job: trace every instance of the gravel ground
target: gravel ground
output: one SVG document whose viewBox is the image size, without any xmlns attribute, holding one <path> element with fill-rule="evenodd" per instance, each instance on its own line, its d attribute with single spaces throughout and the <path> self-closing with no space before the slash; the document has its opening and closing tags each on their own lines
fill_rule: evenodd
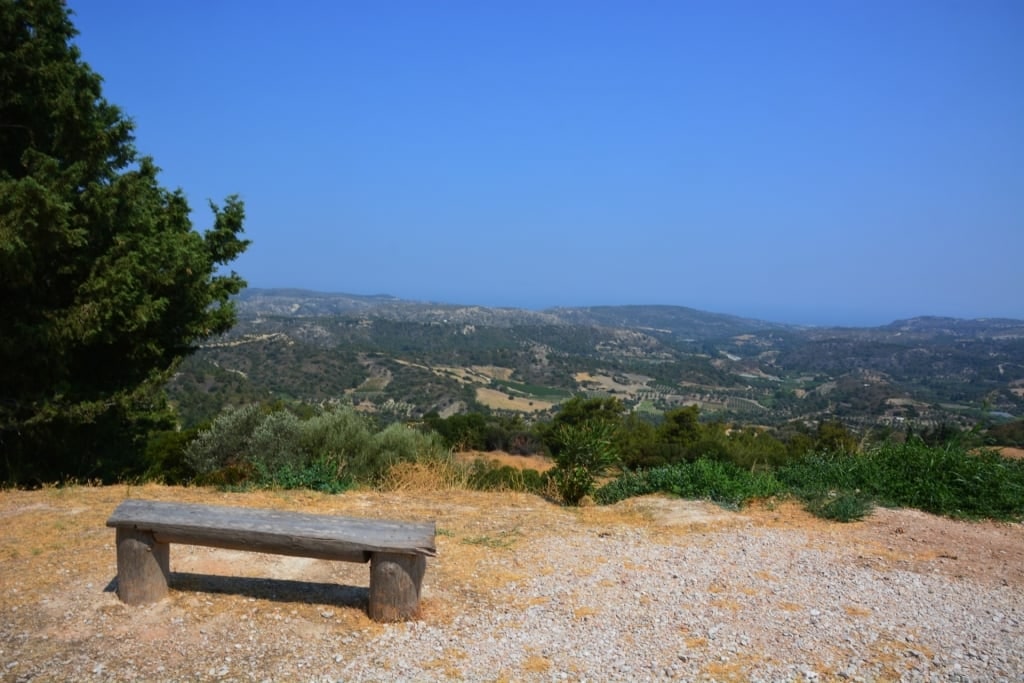
<svg viewBox="0 0 1024 683">
<path fill-rule="evenodd" d="M 731 513 L 703 503 L 652 499 L 571 512 L 531 496 L 455 493 L 450 495 L 352 494 L 337 497 L 251 494 L 236 498 L 207 490 L 148 487 L 141 492 L 110 488 L 70 492 L 0 492 L 0 518 L 8 530 L 0 544 L 0 679 L 7 681 L 215 681 L 434 681 L 793 680 L 1024 681 L 1024 529 L 1019 525 L 969 525 L 908 511 L 882 511 L 866 522 L 842 526 L 813 520 L 791 506 Z M 116 571 L 112 531 L 102 526 L 105 517 L 125 494 L 143 497 L 438 520 L 439 557 L 427 564 L 422 620 L 403 624 L 375 624 L 364 614 L 368 576 L 366 566 L 189 547 L 172 546 L 173 593 L 157 605 L 133 609 L 120 603 L 112 591 Z"/>
</svg>

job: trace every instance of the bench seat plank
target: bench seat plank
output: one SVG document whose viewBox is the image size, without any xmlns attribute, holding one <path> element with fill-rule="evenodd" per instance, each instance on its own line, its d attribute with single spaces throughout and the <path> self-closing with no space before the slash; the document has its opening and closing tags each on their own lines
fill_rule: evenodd
<svg viewBox="0 0 1024 683">
<path fill-rule="evenodd" d="M 107 521 L 107 526 L 152 532 L 157 542 L 207 546 L 333 560 L 367 562 L 372 553 L 391 553 L 411 555 L 436 556 L 434 522 L 402 522 L 258 509 L 186 504 L 131 499 L 121 502 Z"/>
</svg>

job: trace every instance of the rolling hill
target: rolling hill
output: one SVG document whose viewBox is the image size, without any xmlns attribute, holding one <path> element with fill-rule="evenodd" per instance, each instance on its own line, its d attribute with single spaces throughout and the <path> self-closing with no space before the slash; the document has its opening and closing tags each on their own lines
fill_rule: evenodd
<svg viewBox="0 0 1024 683">
<path fill-rule="evenodd" d="M 229 335 L 206 344 L 184 364 L 169 388 L 187 425 L 209 418 L 225 404 L 280 399 L 316 402 L 346 401 L 389 419 L 416 419 L 428 412 L 507 411 L 538 417 L 557 409 L 558 402 L 575 394 L 619 396 L 632 410 L 658 412 L 677 405 L 698 404 L 704 415 L 735 422 L 770 424 L 837 417 L 856 428 L 932 426 L 945 422 L 966 426 L 982 419 L 1024 415 L 1024 320 L 917 317 L 871 328 L 828 328 L 795 326 L 673 306 L 608 306 L 530 310 L 409 301 L 385 295 L 366 296 L 303 291 L 247 289 L 237 299 L 239 322 Z"/>
</svg>

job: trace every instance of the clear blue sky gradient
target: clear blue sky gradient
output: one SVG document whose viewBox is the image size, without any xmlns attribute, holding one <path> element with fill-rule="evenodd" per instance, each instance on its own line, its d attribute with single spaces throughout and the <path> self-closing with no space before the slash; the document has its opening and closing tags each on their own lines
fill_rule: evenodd
<svg viewBox="0 0 1024 683">
<path fill-rule="evenodd" d="M 306 288 L 457 303 L 538 308 L 558 305 L 673 304 L 778 321 L 813 324 L 879 324 L 914 315 L 1024 318 L 1024 3 L 1019 0 L 631 1 L 406 1 L 70 0 L 84 60 L 105 78 L 105 96 L 136 120 L 138 150 L 155 158 L 165 184 L 185 190 L 200 229 L 210 224 L 206 203 L 238 192 L 246 202 L 249 251 L 233 265 L 253 286 Z"/>
</svg>

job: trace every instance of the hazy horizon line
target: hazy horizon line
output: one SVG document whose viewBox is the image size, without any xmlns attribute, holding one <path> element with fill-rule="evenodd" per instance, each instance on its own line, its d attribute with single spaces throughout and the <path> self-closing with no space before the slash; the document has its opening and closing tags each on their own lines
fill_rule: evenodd
<svg viewBox="0 0 1024 683">
<path fill-rule="evenodd" d="M 932 312 L 924 313 L 904 313 L 834 309 L 827 311 L 793 310 L 762 310 L 758 313 L 725 311 L 719 307 L 657 301 L 623 303 L 519 303 L 470 301 L 447 298 L 402 295 L 385 292 L 363 293 L 337 289 L 296 286 L 263 286 L 249 285 L 246 290 L 281 291 L 298 291 L 321 295 L 336 295 L 366 298 L 386 298 L 413 303 L 520 310 L 535 312 L 542 312 L 555 309 L 632 307 L 657 306 L 680 308 L 771 323 L 808 327 L 880 327 L 904 320 L 920 318 L 947 318 L 955 320 L 1007 320 L 1024 322 L 1024 318 L 1020 318 L 1009 315 L 970 315 Z"/>
</svg>

